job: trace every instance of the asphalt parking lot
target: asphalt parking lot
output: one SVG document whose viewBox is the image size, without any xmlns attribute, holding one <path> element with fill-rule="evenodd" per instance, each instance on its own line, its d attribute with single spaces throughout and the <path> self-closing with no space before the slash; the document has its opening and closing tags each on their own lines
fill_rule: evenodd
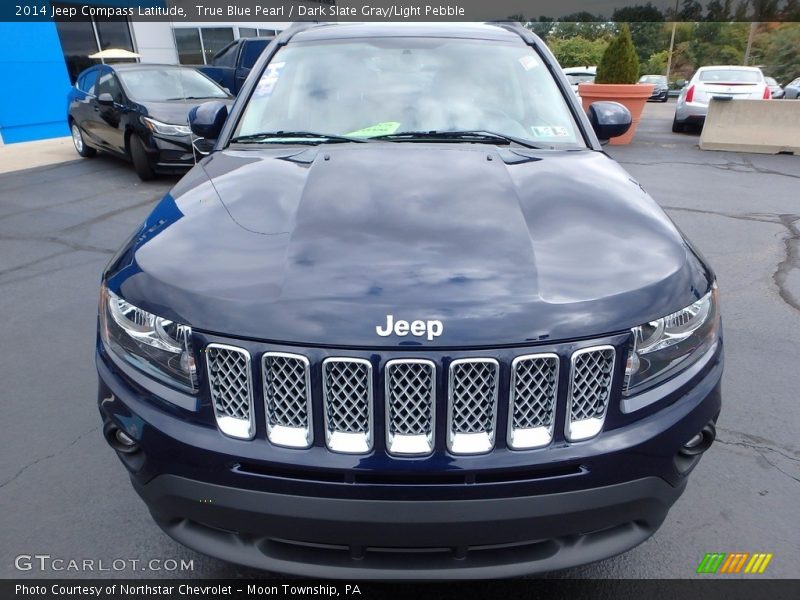
<svg viewBox="0 0 800 600">
<path fill-rule="evenodd" d="M 156 528 L 128 481 L 124 470 L 103 440 L 95 404 L 94 335 L 99 276 L 110 256 L 176 179 L 141 183 L 130 166 L 107 156 L 0 174 L 0 338 L 4 339 L 0 375 L 4 430 L 0 440 L 0 577 L 57 577 L 125 576 L 226 577 L 264 575 L 200 555 L 178 545 Z M 687 489 L 656 536 L 627 554 L 588 566 L 557 573 L 553 577 L 692 577 L 705 552 L 770 552 L 775 555 L 765 575 L 798 578 L 800 471 L 798 383 L 800 335 L 800 157 L 708 152 L 697 149 L 698 136 L 670 132 L 674 104 L 649 104 L 633 145 L 607 148 L 665 209 L 716 268 L 722 293 L 726 354 L 723 409 L 718 426 L 719 438 L 695 471 Z M 68 560 L 125 560 L 126 568 L 116 571 L 18 571 L 13 564 L 20 554 L 44 554 Z M 193 570 L 173 572 L 141 569 L 151 559 L 193 560 Z"/>
</svg>

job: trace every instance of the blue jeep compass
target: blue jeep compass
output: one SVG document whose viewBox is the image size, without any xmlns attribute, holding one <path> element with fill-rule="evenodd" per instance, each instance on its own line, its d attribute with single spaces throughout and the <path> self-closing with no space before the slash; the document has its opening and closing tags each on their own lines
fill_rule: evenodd
<svg viewBox="0 0 800 600">
<path fill-rule="evenodd" d="M 215 148 L 165 196 L 112 260 L 102 277 L 96 359 L 104 433 L 160 528 L 180 543 L 220 559 L 272 571 L 321 577 L 443 579 L 515 576 L 574 566 L 625 552 L 653 535 L 685 488 L 688 475 L 714 440 L 724 355 L 715 273 L 641 186 L 603 151 L 601 143 L 628 130 L 631 115 L 620 104 L 599 101 L 584 113 L 554 57 L 535 34 L 506 24 L 303 24 L 290 28 L 267 46 L 233 105 L 211 101 L 191 109 L 191 129 Z"/>
</svg>

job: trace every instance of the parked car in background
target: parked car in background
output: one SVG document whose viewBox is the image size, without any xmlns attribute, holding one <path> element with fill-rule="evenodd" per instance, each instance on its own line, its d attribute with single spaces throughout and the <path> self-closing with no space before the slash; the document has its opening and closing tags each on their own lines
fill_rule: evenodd
<svg viewBox="0 0 800 600">
<path fill-rule="evenodd" d="M 597 67 L 595 66 L 586 66 L 582 67 L 572 67 L 564 68 L 563 70 L 574 92 L 578 95 L 578 85 L 581 83 L 594 83 L 596 77 Z"/>
<path fill-rule="evenodd" d="M 771 99 L 771 92 L 760 69 L 756 67 L 734 66 L 708 66 L 699 68 L 687 85 L 682 89 L 677 101 L 672 127 L 672 132 L 682 132 L 689 126 L 702 127 L 706 117 L 709 103 L 712 98 L 727 99 Z"/>
<path fill-rule="evenodd" d="M 638 83 L 650 84 L 654 84 L 655 86 L 652 94 L 648 100 L 664 102 L 668 101 L 668 96 L 669 88 L 666 76 L 660 75 L 644 75 L 639 79 Z"/>
<path fill-rule="evenodd" d="M 96 65 L 82 72 L 68 94 L 68 123 L 76 151 L 83 157 L 93 156 L 99 149 L 131 160 L 140 179 L 150 180 L 158 173 L 185 171 L 194 164 L 195 158 L 191 132 L 188 125 L 188 113 L 192 107 L 206 100 L 217 100 L 232 103 L 232 97 L 212 80 L 190 67 L 135 63 Z"/>
<path fill-rule="evenodd" d="M 784 97 L 784 90 L 773 77 L 765 77 L 765 80 L 769 88 L 773 99 L 779 99 Z"/>
<path fill-rule="evenodd" d="M 800 99 L 800 76 L 784 87 L 784 99 Z"/>
<path fill-rule="evenodd" d="M 237 95 L 255 62 L 272 38 L 258 37 L 256 38 L 241 38 L 232 42 L 216 54 L 212 59 L 211 64 L 198 66 L 196 68 L 233 94 Z"/>
</svg>

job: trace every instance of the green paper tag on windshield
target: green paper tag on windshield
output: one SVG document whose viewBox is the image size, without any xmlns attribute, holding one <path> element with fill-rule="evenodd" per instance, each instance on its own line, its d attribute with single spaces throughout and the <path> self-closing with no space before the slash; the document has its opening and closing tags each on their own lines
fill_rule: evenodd
<svg viewBox="0 0 800 600">
<path fill-rule="evenodd" d="M 372 137 L 392 134 L 396 132 L 400 125 L 400 122 L 383 122 L 358 130 L 345 134 L 352 137 Z"/>
</svg>

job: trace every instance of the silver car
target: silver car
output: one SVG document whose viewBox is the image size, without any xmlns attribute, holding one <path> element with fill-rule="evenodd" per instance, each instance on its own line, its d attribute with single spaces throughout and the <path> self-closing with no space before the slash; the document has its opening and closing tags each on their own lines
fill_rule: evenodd
<svg viewBox="0 0 800 600">
<path fill-rule="evenodd" d="M 800 99 L 800 76 L 784 87 L 784 99 Z"/>
<path fill-rule="evenodd" d="M 688 125 L 701 127 L 707 114 L 709 102 L 712 98 L 727 99 L 771 99 L 771 92 L 760 69 L 755 67 L 733 66 L 706 66 L 699 69 L 688 83 L 681 91 L 677 101 L 675 114 L 672 127 L 672 132 L 683 132 Z"/>
</svg>

